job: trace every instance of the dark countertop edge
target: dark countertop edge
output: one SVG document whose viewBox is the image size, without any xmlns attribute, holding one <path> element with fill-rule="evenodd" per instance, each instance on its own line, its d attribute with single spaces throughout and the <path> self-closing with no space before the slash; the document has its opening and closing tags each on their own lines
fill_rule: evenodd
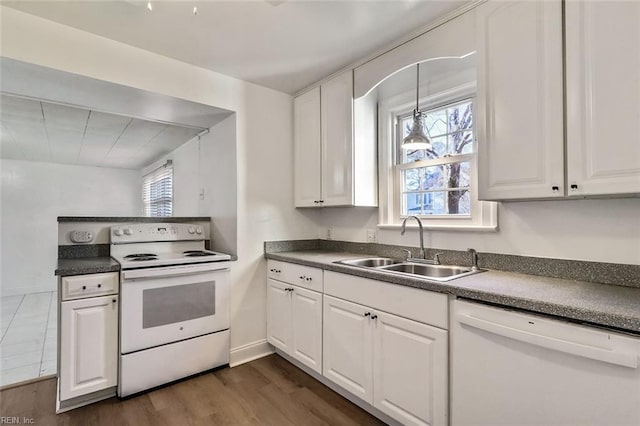
<svg viewBox="0 0 640 426">
<path fill-rule="evenodd" d="M 78 222 L 128 222 L 151 223 L 173 223 L 188 222 L 211 221 L 211 217 L 121 217 L 110 217 L 106 216 L 100 217 L 82 216 L 84 217 L 60 216 L 56 219 L 59 223 Z"/>
<path fill-rule="evenodd" d="M 610 312 L 591 310 L 521 297 L 507 296 L 495 293 L 461 287 L 454 284 L 432 281 L 422 278 L 414 278 L 377 271 L 343 265 L 296 258 L 288 256 L 284 253 L 264 253 L 265 258 L 303 265 L 365 278 L 437 292 L 488 303 L 525 310 L 534 313 L 538 313 L 598 326 L 610 327 L 622 332 L 636 334 L 640 333 L 640 318 L 630 317 Z M 470 279 L 474 276 L 470 276 L 457 279 L 459 280 Z M 361 256 L 363 254 L 354 254 L 354 257 Z"/>
<path fill-rule="evenodd" d="M 86 258 L 66 259 L 58 259 L 58 264 L 54 274 L 57 276 L 67 276 L 88 274 L 108 272 L 116 272 L 120 271 L 120 265 L 117 261 L 110 257 L 84 257 Z"/>
</svg>

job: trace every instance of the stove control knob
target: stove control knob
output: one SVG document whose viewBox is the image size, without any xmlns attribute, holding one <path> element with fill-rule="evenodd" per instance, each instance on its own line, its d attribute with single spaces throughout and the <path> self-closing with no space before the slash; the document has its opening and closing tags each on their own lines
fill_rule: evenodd
<svg viewBox="0 0 640 426">
<path fill-rule="evenodd" d="M 122 229 L 119 228 L 115 230 L 114 233 L 117 236 L 123 236 L 124 233 Z"/>
<path fill-rule="evenodd" d="M 124 230 L 124 234 L 129 236 L 133 235 L 133 230 L 131 228 L 127 228 Z"/>
<path fill-rule="evenodd" d="M 196 229 L 196 233 L 198 234 L 202 234 L 202 229 L 201 227 L 197 227 Z"/>
<path fill-rule="evenodd" d="M 194 234 L 195 232 L 195 228 L 193 227 L 189 227 L 188 230 L 189 234 Z"/>
</svg>

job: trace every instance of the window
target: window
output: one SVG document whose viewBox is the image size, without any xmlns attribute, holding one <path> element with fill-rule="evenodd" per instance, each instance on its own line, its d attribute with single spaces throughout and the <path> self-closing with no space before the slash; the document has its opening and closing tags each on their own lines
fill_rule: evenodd
<svg viewBox="0 0 640 426">
<path fill-rule="evenodd" d="M 164 165 L 152 171 L 143 177 L 143 203 L 145 216 L 150 217 L 165 217 L 172 216 L 173 192 L 173 170 L 172 161 L 168 160 Z"/>
<path fill-rule="evenodd" d="M 432 149 L 408 150 L 401 149 L 402 139 L 409 134 L 413 123 L 412 112 L 397 117 L 397 127 L 396 144 L 397 156 L 396 173 L 399 186 L 397 193 L 401 218 L 409 215 L 424 216 L 470 216 L 472 212 L 471 195 L 471 161 L 474 155 L 474 143 L 472 101 L 469 99 L 425 112 L 424 129 L 432 142 Z"/>
<path fill-rule="evenodd" d="M 497 230 L 497 203 L 478 201 L 477 152 L 474 111 L 475 103 L 475 83 L 470 82 L 452 87 L 445 87 L 429 96 L 420 99 L 420 109 L 425 113 L 424 126 L 432 144 L 431 150 L 402 150 L 400 146 L 412 123 L 412 111 L 415 106 L 415 92 L 411 91 L 385 98 L 379 103 L 379 115 L 380 171 L 379 175 L 380 193 L 379 227 L 397 228 L 408 215 L 417 215 L 428 229 L 490 231 Z"/>
</svg>

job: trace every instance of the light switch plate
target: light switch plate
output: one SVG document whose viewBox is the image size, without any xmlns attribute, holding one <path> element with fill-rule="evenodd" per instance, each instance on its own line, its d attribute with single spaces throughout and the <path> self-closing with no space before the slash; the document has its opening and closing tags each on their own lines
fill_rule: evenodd
<svg viewBox="0 0 640 426">
<path fill-rule="evenodd" d="M 377 241 L 377 230 L 375 229 L 367 229 L 367 242 L 370 243 L 376 243 Z"/>
</svg>

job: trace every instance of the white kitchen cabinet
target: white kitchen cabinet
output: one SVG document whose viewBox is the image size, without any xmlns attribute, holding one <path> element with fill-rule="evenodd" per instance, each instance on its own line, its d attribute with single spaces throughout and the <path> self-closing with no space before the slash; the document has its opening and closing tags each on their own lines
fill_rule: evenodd
<svg viewBox="0 0 640 426">
<path fill-rule="evenodd" d="M 373 405 L 386 414 L 398 420 L 405 425 L 447 425 L 447 412 L 448 348 L 447 331 L 393 315 L 375 311 L 376 318 L 373 322 Z"/>
<path fill-rule="evenodd" d="M 562 4 L 560 0 L 534 2 L 515 2 L 489 1 L 476 9 L 478 79 L 477 84 L 477 108 L 475 112 L 477 127 L 479 170 L 479 199 L 486 200 L 562 197 L 565 193 L 564 180 L 564 167 L 562 19 Z"/>
<path fill-rule="evenodd" d="M 448 352 L 447 331 L 398 316 L 382 312 L 374 308 L 324 295 L 324 341 L 323 352 L 324 364 L 323 375 L 351 393 L 405 425 L 447 425 L 448 396 L 447 391 L 447 356 Z"/>
<path fill-rule="evenodd" d="M 562 49 L 562 3 L 558 0 L 542 2 L 506 2 L 490 1 L 476 8 L 478 39 L 478 107 L 476 113 L 478 133 L 479 171 L 479 198 L 486 200 L 497 200 L 639 194 L 640 190 L 640 147 L 635 136 L 640 133 L 640 82 L 637 71 L 640 67 L 640 3 L 621 1 L 565 1 L 564 59 Z M 562 133 L 566 113 L 566 136 Z"/>
<path fill-rule="evenodd" d="M 321 192 L 321 138 L 320 115 L 320 86 L 294 99 L 294 182 L 295 202 L 297 207 L 310 207 L 317 206 L 322 197 Z"/>
<path fill-rule="evenodd" d="M 60 400 L 62 401 L 81 396 L 117 385 L 118 335 L 118 295 L 112 295 L 61 302 L 60 314 L 60 373 L 59 380 Z"/>
<path fill-rule="evenodd" d="M 566 82 L 567 104 L 567 164 L 568 196 L 574 196 L 640 193 L 640 144 L 637 139 L 640 132 L 640 1 L 566 1 Z"/>
<path fill-rule="evenodd" d="M 323 375 L 359 398 L 371 404 L 373 394 L 372 347 L 373 331 L 370 322 L 371 310 L 364 306 L 324 295 L 324 331 L 323 357 L 324 361 Z"/>
<path fill-rule="evenodd" d="M 291 314 L 290 285 L 272 279 L 268 279 L 267 299 L 268 305 L 268 315 L 267 340 L 274 346 L 286 352 L 290 352 L 291 332 Z"/>
<path fill-rule="evenodd" d="M 269 261 L 268 272 L 267 307 L 268 311 L 267 324 L 267 341 L 274 346 L 293 357 L 318 373 L 322 373 L 322 293 L 311 289 L 323 288 L 317 273 L 322 270 L 314 268 L 274 261 Z M 302 282 L 309 287 L 303 289 Z M 293 285 L 290 281 L 295 281 L 297 285 Z M 293 280 L 294 275 L 298 280 Z"/>
<path fill-rule="evenodd" d="M 358 130 L 354 118 L 353 82 L 353 71 L 349 70 L 327 81 L 317 88 L 297 97 L 294 101 L 294 151 L 295 203 L 296 207 L 357 206 L 377 206 L 376 142 L 375 133 L 370 132 L 371 124 L 375 122 L 375 114 L 367 114 L 368 119 L 357 120 L 357 125 L 364 130 L 360 133 L 367 137 L 353 137 Z M 371 104 L 362 104 L 366 111 L 371 111 Z"/>
</svg>

